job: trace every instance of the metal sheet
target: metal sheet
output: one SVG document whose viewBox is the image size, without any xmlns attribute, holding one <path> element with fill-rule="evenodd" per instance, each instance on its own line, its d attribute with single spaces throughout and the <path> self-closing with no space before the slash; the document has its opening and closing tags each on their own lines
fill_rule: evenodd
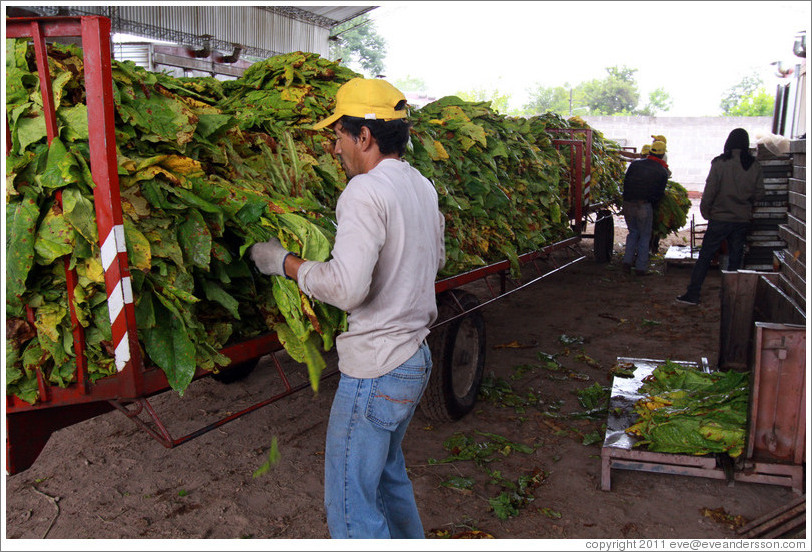
<svg viewBox="0 0 812 552">
<path fill-rule="evenodd" d="M 639 417 L 634 411 L 634 404 L 644 396 L 639 390 L 643 383 L 643 379 L 651 374 L 657 366 L 664 364 L 666 360 L 658 360 L 620 357 L 616 360 L 619 365 L 632 364 L 635 368 L 632 377 L 614 377 L 610 399 L 605 438 L 603 446 L 631 450 L 638 439 L 624 431 L 636 423 Z M 693 362 L 672 360 L 671 362 L 684 366 L 699 368 L 699 364 Z"/>
</svg>

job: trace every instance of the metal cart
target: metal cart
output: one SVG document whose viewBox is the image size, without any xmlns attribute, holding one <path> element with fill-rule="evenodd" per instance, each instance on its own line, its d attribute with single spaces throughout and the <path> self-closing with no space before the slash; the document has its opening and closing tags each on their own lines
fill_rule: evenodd
<svg viewBox="0 0 812 552">
<path fill-rule="evenodd" d="M 46 52 L 46 39 L 54 37 L 80 37 L 84 53 L 91 169 L 95 186 L 94 197 L 117 370 L 116 374 L 92 382 L 88 374 L 83 327 L 76 318 L 74 304 L 69 304 L 77 369 L 72 382 L 65 387 L 51 386 L 40 370 L 36 370 L 40 399 L 32 405 L 14 396 L 6 396 L 6 429 L 7 473 L 12 474 L 24 471 L 33 464 L 53 432 L 113 410 L 119 410 L 168 449 L 174 447 L 309 386 L 308 382 L 292 385 L 275 353 L 284 349 L 276 335 L 271 333 L 220 350 L 233 363 L 222 372 L 223 378 L 236 378 L 254 368 L 260 359 L 269 355 L 284 387 L 282 391 L 238 412 L 179 437 L 173 437 L 148 399 L 171 388 L 162 370 L 144 363 L 138 338 L 129 264 L 125 243 L 117 167 L 110 42 L 110 19 L 96 16 L 77 17 L 13 18 L 6 20 L 7 38 L 29 37 L 33 41 L 41 85 L 48 143 L 57 135 L 57 124 Z M 583 255 L 522 284 L 508 278 L 510 265 L 507 260 L 437 281 L 435 287 L 440 315 L 430 337 L 435 366 L 423 408 L 431 418 L 451 420 L 458 419 L 474 408 L 485 359 L 485 326 L 480 309 L 492 301 L 534 283 L 583 259 Z M 572 237 L 519 257 L 521 265 L 534 264 L 554 251 L 571 247 L 583 238 L 588 216 L 601 213 L 600 206 L 590 206 L 588 184 L 591 132 L 586 130 L 584 139 L 554 140 L 555 146 L 569 151 Z M 484 281 L 493 296 L 484 302 L 460 287 L 475 281 Z M 604 217 L 596 226 L 595 242 L 612 244 L 613 228 Z M 65 259 L 69 297 L 77 284 L 77 275 Z M 213 375 L 199 368 L 194 379 Z M 336 368 L 323 372 L 322 380 L 337 373 Z M 28 320 L 33 323 L 34 311 L 28 307 Z M 491 277 L 499 279 L 496 287 Z"/>
</svg>

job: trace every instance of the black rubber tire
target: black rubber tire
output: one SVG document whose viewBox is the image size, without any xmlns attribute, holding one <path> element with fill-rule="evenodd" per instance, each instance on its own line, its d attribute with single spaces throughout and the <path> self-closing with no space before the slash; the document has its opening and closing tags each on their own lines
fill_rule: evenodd
<svg viewBox="0 0 812 552">
<path fill-rule="evenodd" d="M 422 413 L 431 420 L 440 421 L 454 421 L 463 417 L 474 408 L 482 379 L 485 361 L 485 323 L 481 312 L 477 310 L 433 330 L 428 339 L 432 354 L 433 367 L 429 383 L 420 405 Z M 466 311 L 479 305 L 478 299 L 472 294 L 453 289 L 438 296 L 438 321 L 443 321 L 461 312 L 453 296 Z"/>
<path fill-rule="evenodd" d="M 614 230 L 614 224 L 611 211 L 606 210 L 602 210 L 597 213 L 597 219 L 594 228 L 594 241 L 593 245 L 594 255 L 596 262 L 603 263 L 610 262 L 613 254 Z"/>
<path fill-rule="evenodd" d="M 219 372 L 211 374 L 212 379 L 224 384 L 229 384 L 245 379 L 258 365 L 260 358 L 240 363 L 231 365 L 227 367 L 221 368 Z"/>
</svg>

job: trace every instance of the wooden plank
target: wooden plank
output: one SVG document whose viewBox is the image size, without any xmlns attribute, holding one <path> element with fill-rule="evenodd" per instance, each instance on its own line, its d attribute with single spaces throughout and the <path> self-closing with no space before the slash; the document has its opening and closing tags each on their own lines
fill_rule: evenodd
<svg viewBox="0 0 812 552">
<path fill-rule="evenodd" d="M 804 221 L 806 220 L 806 195 L 795 192 L 789 192 L 788 194 L 789 212 L 795 217 Z"/>
<path fill-rule="evenodd" d="M 757 322 L 756 326 L 754 362 L 747 446 L 747 459 L 759 458 L 768 459 L 772 462 L 788 462 L 800 466 L 805 455 L 805 387 L 806 330 L 804 326 Z M 792 466 L 785 464 L 764 464 L 757 473 L 793 474 Z"/>
<path fill-rule="evenodd" d="M 805 496 L 801 496 L 780 507 L 774 511 L 764 515 L 752 521 L 737 529 L 737 534 L 745 538 L 750 538 L 770 529 L 774 528 L 776 524 L 782 521 L 793 517 L 801 513 L 805 513 Z"/>
<path fill-rule="evenodd" d="M 790 254 L 796 259 L 805 264 L 806 258 L 806 242 L 804 236 L 800 235 L 795 232 L 787 225 L 780 225 L 778 229 L 779 231 L 779 237 L 786 242 L 786 248 Z"/>
<path fill-rule="evenodd" d="M 720 338 L 719 366 L 721 370 L 727 370 L 748 371 L 750 365 L 754 307 L 758 283 L 761 273 L 753 271 L 742 271 L 734 272 L 722 271 Z"/>
<path fill-rule="evenodd" d="M 777 283 L 781 274 L 762 274 L 757 286 L 754 307 L 754 319 L 758 321 L 787 324 L 806 325 L 805 311 L 798 306 L 787 294 L 778 288 Z"/>
<path fill-rule="evenodd" d="M 794 177 L 787 180 L 789 181 L 787 182 L 789 191 L 805 195 L 806 193 L 806 182 L 803 178 Z M 766 185 L 765 190 L 766 192 Z"/>
<path fill-rule="evenodd" d="M 806 198 L 805 194 L 790 191 L 788 194 L 788 200 L 790 205 L 798 206 L 805 208 Z"/>
<path fill-rule="evenodd" d="M 806 522 L 805 511 L 803 515 L 789 520 L 785 523 L 777 527 L 774 530 L 764 534 L 762 538 L 767 539 L 774 539 L 783 536 L 799 527 L 805 526 Z"/>
<path fill-rule="evenodd" d="M 780 271 L 781 278 L 776 281 L 779 288 L 788 294 L 791 299 L 803 310 L 806 306 L 806 274 L 805 263 L 802 263 L 786 250 L 782 251 L 778 251 L 774 253 L 774 262 Z"/>
<path fill-rule="evenodd" d="M 795 232 L 800 235 L 806 235 L 806 230 L 804 221 L 796 217 L 792 213 L 788 214 L 786 224 Z"/>
<path fill-rule="evenodd" d="M 806 179 L 806 169 L 805 165 L 798 165 L 797 163 L 793 165 L 792 178 L 803 181 L 807 180 Z"/>
<path fill-rule="evenodd" d="M 786 504 L 769 513 L 763 515 L 749 522 L 738 529 L 736 533 L 741 534 L 748 532 L 754 528 L 774 518 L 775 516 L 780 515 L 794 508 L 799 505 L 804 505 L 806 500 L 805 494 L 804 496 L 797 497 Z"/>
<path fill-rule="evenodd" d="M 786 249 L 774 252 L 779 265 L 779 269 L 782 274 L 787 274 L 800 289 L 805 289 L 806 279 L 806 271 L 805 262 L 800 261 L 800 256 L 796 259 L 795 254 Z"/>
</svg>

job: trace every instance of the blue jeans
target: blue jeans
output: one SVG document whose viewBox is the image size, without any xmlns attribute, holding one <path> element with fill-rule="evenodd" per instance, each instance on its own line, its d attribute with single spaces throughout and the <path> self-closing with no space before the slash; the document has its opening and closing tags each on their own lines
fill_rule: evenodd
<svg viewBox="0 0 812 552">
<path fill-rule="evenodd" d="M 703 238 L 697 261 L 692 270 L 690 281 L 686 294 L 692 300 L 699 300 L 701 288 L 715 254 L 720 248 L 726 239 L 729 257 L 727 271 L 737 271 L 742 265 L 746 237 L 749 223 L 745 222 L 727 222 L 710 220 Z"/>
<path fill-rule="evenodd" d="M 429 348 L 424 342 L 409 360 L 385 375 L 375 378 L 353 378 L 342 373 L 332 407 L 327 430 L 325 457 L 325 506 L 331 538 L 424 538 L 423 526 L 417 509 L 412 486 L 407 474 L 401 442 L 429 380 L 432 364 Z"/>
<path fill-rule="evenodd" d="M 653 221 L 653 205 L 649 202 L 631 201 L 623 203 L 623 214 L 628 230 L 623 260 L 624 264 L 633 265 L 636 270 L 644 272 L 648 270 L 650 245 Z"/>
</svg>

